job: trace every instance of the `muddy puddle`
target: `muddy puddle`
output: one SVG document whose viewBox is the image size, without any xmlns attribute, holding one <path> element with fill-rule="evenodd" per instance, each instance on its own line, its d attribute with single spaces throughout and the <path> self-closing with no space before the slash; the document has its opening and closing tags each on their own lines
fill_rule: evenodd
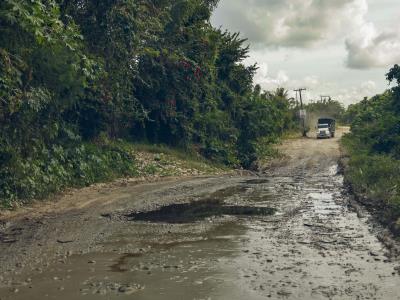
<svg viewBox="0 0 400 300">
<path fill-rule="evenodd" d="M 184 204 L 177 204 L 166 206 L 154 211 L 134 213 L 127 215 L 128 220 L 135 221 L 165 222 L 170 223 L 186 223 L 195 222 L 207 218 L 227 215 L 234 216 L 265 216 L 274 214 L 275 209 L 267 207 L 246 206 L 232 205 L 226 205 L 223 200 L 206 199 Z"/>
</svg>

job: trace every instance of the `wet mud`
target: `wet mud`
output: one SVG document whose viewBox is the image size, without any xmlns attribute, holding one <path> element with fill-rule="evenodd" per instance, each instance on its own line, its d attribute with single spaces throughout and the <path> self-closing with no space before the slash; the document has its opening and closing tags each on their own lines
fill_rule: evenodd
<svg viewBox="0 0 400 300">
<path fill-rule="evenodd" d="M 228 215 L 235 216 L 262 216 L 274 214 L 275 209 L 264 207 L 249 206 L 227 205 L 221 200 L 212 200 L 206 199 L 184 204 L 175 204 L 163 207 L 155 211 L 132 213 L 126 216 L 128 220 L 135 221 L 165 222 L 168 223 L 190 223 L 205 219 L 206 218 Z"/>
<path fill-rule="evenodd" d="M 318 141 L 311 139 L 300 139 L 282 145 L 288 159 L 254 177 L 229 176 L 217 178 L 204 178 L 149 187 L 139 191 L 127 188 L 117 202 L 64 216 L 45 220 L 42 229 L 47 235 L 47 242 L 39 230 L 28 229 L 28 224 L 37 224 L 37 219 L 8 225 L 0 234 L 2 273 L 0 280 L 0 299 L 30 300 L 55 299 L 234 299 L 400 299 L 400 261 L 376 238 L 381 228 L 371 221 L 368 213 L 358 214 L 349 207 L 349 197 L 343 187 L 343 178 L 337 171 L 338 146 L 337 139 Z M 21 238 L 42 245 L 42 252 L 37 252 L 35 247 L 20 244 Z M 50 228 L 58 231 L 52 235 Z M 60 229 L 69 224 L 68 230 Z M 16 238 L 17 242 L 6 242 Z"/>
</svg>

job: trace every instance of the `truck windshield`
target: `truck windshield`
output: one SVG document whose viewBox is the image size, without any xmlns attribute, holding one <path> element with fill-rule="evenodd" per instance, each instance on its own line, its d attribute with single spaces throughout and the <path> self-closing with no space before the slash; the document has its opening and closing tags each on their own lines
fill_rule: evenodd
<svg viewBox="0 0 400 300">
<path fill-rule="evenodd" d="M 329 128 L 329 125 L 327 124 L 318 124 L 318 128 Z"/>
</svg>

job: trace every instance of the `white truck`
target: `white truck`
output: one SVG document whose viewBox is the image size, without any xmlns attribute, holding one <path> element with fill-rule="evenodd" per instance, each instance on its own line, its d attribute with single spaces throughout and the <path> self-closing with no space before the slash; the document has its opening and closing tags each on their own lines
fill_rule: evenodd
<svg viewBox="0 0 400 300">
<path fill-rule="evenodd" d="M 317 131 L 317 139 L 326 138 L 332 138 L 335 136 L 336 122 L 334 119 L 330 118 L 320 118 L 319 120 L 318 118 Z"/>
</svg>

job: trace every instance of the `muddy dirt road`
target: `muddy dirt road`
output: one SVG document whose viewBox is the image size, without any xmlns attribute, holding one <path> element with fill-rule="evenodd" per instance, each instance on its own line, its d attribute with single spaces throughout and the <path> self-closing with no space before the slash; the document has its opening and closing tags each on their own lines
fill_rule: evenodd
<svg viewBox="0 0 400 300">
<path fill-rule="evenodd" d="M 37 208 L 34 214 L 28 211 L 11 217 L 2 217 L 0 224 L 0 299 L 55 299 L 59 300 L 84 299 L 320 299 L 400 299 L 400 264 L 376 238 L 379 227 L 372 226 L 367 213 L 357 213 L 348 207 L 349 199 L 344 192 L 342 176 L 337 173 L 339 147 L 337 138 L 329 140 L 301 139 L 288 141 L 282 147 L 288 158 L 273 163 L 273 167 L 258 176 L 226 176 L 166 181 L 152 184 L 90 188 L 66 197 L 56 204 Z"/>
</svg>

